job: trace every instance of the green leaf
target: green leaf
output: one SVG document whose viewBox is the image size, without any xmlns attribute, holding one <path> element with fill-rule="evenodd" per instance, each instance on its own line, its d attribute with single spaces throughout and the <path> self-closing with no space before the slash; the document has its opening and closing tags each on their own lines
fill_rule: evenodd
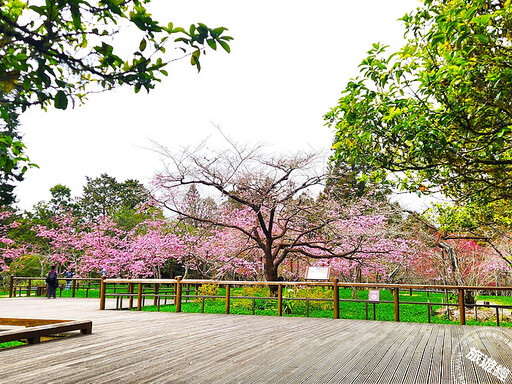
<svg viewBox="0 0 512 384">
<path fill-rule="evenodd" d="M 481 34 L 477 34 L 476 36 L 482 43 L 487 44 L 489 43 L 489 40 L 487 36 Z"/>
<path fill-rule="evenodd" d="M 214 50 L 218 49 L 217 48 L 217 45 L 215 40 L 213 39 L 207 39 L 207 42 L 210 47 Z"/>
<path fill-rule="evenodd" d="M 147 44 L 147 41 L 144 39 L 142 39 L 139 45 L 139 49 L 142 53 L 146 48 Z"/>
<path fill-rule="evenodd" d="M 55 96 L 54 100 L 55 106 L 57 109 L 61 109 L 63 110 L 67 109 L 68 104 L 68 100 L 66 94 L 63 92 L 65 91 L 59 90 Z"/>
<path fill-rule="evenodd" d="M 194 51 L 191 57 L 191 64 L 197 66 L 198 66 L 198 71 L 200 68 L 199 64 L 200 50 L 195 50 L 197 51 Z"/>
<path fill-rule="evenodd" d="M 219 43 L 223 48 L 226 52 L 230 53 L 230 46 L 225 42 L 220 40 Z"/>
</svg>

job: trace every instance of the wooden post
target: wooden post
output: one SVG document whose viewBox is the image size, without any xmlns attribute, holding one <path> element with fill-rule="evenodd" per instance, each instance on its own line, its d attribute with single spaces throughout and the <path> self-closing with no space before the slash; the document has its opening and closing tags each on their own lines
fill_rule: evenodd
<svg viewBox="0 0 512 384">
<path fill-rule="evenodd" d="M 398 322 L 400 321 L 399 310 L 399 292 L 398 288 L 394 288 L 394 317 L 396 322 Z"/>
<path fill-rule="evenodd" d="M 338 278 L 334 278 L 333 281 L 333 291 L 334 311 L 333 315 L 334 319 L 339 319 L 339 295 Z"/>
<path fill-rule="evenodd" d="M 75 295 L 76 285 L 77 281 L 76 280 L 72 280 L 72 296 L 74 299 Z"/>
<path fill-rule="evenodd" d="M 137 311 L 141 311 L 142 305 L 142 291 L 143 287 L 142 283 L 138 283 L 138 287 L 137 302 Z"/>
<path fill-rule="evenodd" d="M 100 282 L 100 310 L 104 310 L 105 309 L 106 295 L 105 296 L 106 291 L 105 276 L 102 276 Z"/>
<path fill-rule="evenodd" d="M 181 293 L 181 276 L 177 276 L 179 277 L 176 277 L 176 289 L 175 296 L 176 312 L 181 312 L 181 298 L 182 300 Z"/>
<path fill-rule="evenodd" d="M 500 327 L 499 312 L 499 307 L 496 307 L 496 317 L 497 327 Z"/>
<path fill-rule="evenodd" d="M 230 285 L 228 284 L 227 283 L 226 287 L 225 312 L 227 314 L 231 313 L 230 312 Z"/>
<path fill-rule="evenodd" d="M 10 298 L 13 297 L 14 281 L 14 276 L 11 276 L 10 283 L 9 292 L 9 296 Z"/>
<path fill-rule="evenodd" d="M 430 300 L 427 300 L 428 303 L 427 308 L 427 313 L 428 323 L 432 322 L 431 321 L 431 309 Z"/>
<path fill-rule="evenodd" d="M 160 284 L 156 283 L 154 285 L 154 296 L 153 305 L 157 305 L 157 297 L 159 290 L 159 285 Z"/>
<path fill-rule="evenodd" d="M 282 316 L 282 286 L 280 283 L 278 286 L 278 316 Z"/>
<path fill-rule="evenodd" d="M 465 315 L 464 296 L 464 289 L 460 288 L 459 289 L 458 299 L 459 301 L 459 309 L 460 323 L 461 325 L 465 325 L 466 324 Z"/>
<path fill-rule="evenodd" d="M 134 288 L 133 283 L 128 283 L 128 293 L 130 294 L 129 297 L 129 305 L 128 307 L 130 311 L 133 307 L 133 298 Z"/>
<path fill-rule="evenodd" d="M 31 288 L 31 279 L 28 280 L 27 288 L 27 292 L 26 296 L 30 296 Z"/>
<path fill-rule="evenodd" d="M 197 297 L 199 293 L 198 289 L 198 285 L 196 282 L 194 285 L 195 292 L 195 296 Z M 195 278 L 198 279 L 199 279 L 199 271 L 197 268 L 196 271 Z"/>
</svg>

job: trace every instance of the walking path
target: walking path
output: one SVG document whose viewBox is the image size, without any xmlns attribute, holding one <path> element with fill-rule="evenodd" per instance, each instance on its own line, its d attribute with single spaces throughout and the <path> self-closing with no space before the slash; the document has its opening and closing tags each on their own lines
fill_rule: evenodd
<svg viewBox="0 0 512 384">
<path fill-rule="evenodd" d="M 507 346 L 506 340 L 512 340 L 512 332 L 508 329 L 445 325 L 282 317 L 275 317 L 99 310 L 99 299 L 64 299 L 22 298 L 0 299 L 0 317 L 54 319 L 93 320 L 92 335 L 65 337 L 39 344 L 0 350 L 0 383 L 295 383 L 454 383 L 459 379 L 471 383 L 493 383 L 510 382 L 512 375 L 504 376 L 512 367 L 512 342 Z M 473 345 L 483 356 L 496 362 L 495 367 L 487 372 L 468 352 Z M 497 379 L 499 373 L 505 381 Z M 112 301 L 106 307 L 114 307 Z"/>
</svg>

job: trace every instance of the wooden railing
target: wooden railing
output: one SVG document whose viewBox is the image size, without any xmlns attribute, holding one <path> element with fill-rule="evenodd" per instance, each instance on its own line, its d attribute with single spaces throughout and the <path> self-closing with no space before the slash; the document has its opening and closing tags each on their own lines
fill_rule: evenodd
<svg viewBox="0 0 512 384">
<path fill-rule="evenodd" d="M 9 297 L 23 296 L 31 296 L 34 291 L 36 296 L 42 296 L 46 291 L 46 285 L 45 281 L 46 277 L 11 277 L 9 289 Z M 70 289 L 72 297 L 75 297 L 77 291 L 84 290 L 87 298 L 89 294 L 89 290 L 99 290 L 101 278 L 74 278 L 58 277 L 60 292 L 60 296 L 62 296 L 62 292 L 65 288 L 65 284 L 67 280 L 71 280 L 72 282 Z"/>
<path fill-rule="evenodd" d="M 497 323 L 499 327 L 499 308 L 512 309 L 512 306 L 483 304 L 464 304 L 464 295 L 466 290 L 475 291 L 512 291 L 512 287 L 436 285 L 379 284 L 375 283 L 344 283 L 335 278 L 328 282 L 283 282 L 229 281 L 186 279 L 177 278 L 175 279 L 112 279 L 102 278 L 100 292 L 100 310 L 104 310 L 107 298 L 116 297 L 116 308 L 122 308 L 122 298 L 129 298 L 129 308 L 133 308 L 133 300 L 137 299 L 137 310 L 142 310 L 145 298 L 153 298 L 153 304 L 159 307 L 161 300 L 172 299 L 177 312 L 181 312 L 183 300 L 188 300 L 193 297 L 202 301 L 202 313 L 204 309 L 204 300 L 224 298 L 225 302 L 225 313 L 230 314 L 231 300 L 238 299 L 253 300 L 253 315 L 254 313 L 254 301 L 263 299 L 277 301 L 277 316 L 283 316 L 283 301 L 290 300 L 319 301 L 333 302 L 333 318 L 338 319 L 340 315 L 340 302 L 365 302 L 366 314 L 368 320 L 368 305 L 373 303 L 375 316 L 375 304 L 394 304 L 394 320 L 400 322 L 400 306 L 406 304 L 427 306 L 428 319 L 430 323 L 431 310 L 432 306 L 454 306 L 459 308 L 461 326 L 466 324 L 466 307 L 484 307 L 495 308 L 497 313 Z M 457 303 L 441 302 L 443 303 L 428 302 L 400 301 L 399 290 L 418 291 L 449 291 L 457 293 Z M 339 288 L 374 289 L 389 290 L 393 295 L 393 301 L 386 301 L 382 300 L 375 302 L 368 300 L 340 299 Z M 283 287 L 296 287 L 309 287 L 313 286 L 328 287 L 333 290 L 332 298 L 311 298 L 305 297 L 283 298 Z M 276 297 L 244 296 L 231 296 L 231 290 L 232 286 L 273 286 L 277 293 Z M 205 284 L 214 284 L 225 288 L 225 297 L 201 295 L 198 294 L 198 287 Z M 118 288 L 114 293 L 112 289 L 106 289 L 112 285 Z M 125 284 L 125 289 L 121 288 Z M 191 296 L 190 292 L 195 292 Z"/>
</svg>

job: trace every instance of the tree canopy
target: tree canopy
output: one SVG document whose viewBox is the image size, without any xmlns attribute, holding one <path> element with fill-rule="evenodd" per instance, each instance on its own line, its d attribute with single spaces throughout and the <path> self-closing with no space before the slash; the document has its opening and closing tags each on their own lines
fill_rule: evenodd
<svg viewBox="0 0 512 384">
<path fill-rule="evenodd" d="M 400 186 L 419 193 L 430 193 L 440 191 L 445 195 L 460 201 L 486 202 L 512 199 L 512 65 L 511 33 L 512 21 L 512 6 L 510 1 L 468 0 L 443 1 L 439 0 L 425 0 L 419 8 L 403 17 L 407 42 L 398 52 L 386 54 L 384 45 L 375 43 L 360 66 L 361 75 L 348 83 L 338 103 L 326 116 L 327 125 L 335 128 L 335 158 L 350 164 L 367 164 L 375 167 L 374 174 L 382 178 L 391 173 Z"/>
<path fill-rule="evenodd" d="M 45 109 L 51 105 L 60 110 L 84 101 L 87 93 L 108 90 L 123 85 L 133 86 L 136 93 L 141 89 L 151 90 L 162 76 L 167 75 L 166 65 L 177 58 L 165 56 L 167 46 L 171 44 L 182 49 L 184 56 L 189 56 L 192 64 L 200 70 L 200 55 L 208 47 L 215 50 L 219 44 L 227 53 L 231 50 L 228 43 L 232 38 L 224 34 L 226 27 L 210 28 L 202 23 L 194 24 L 186 29 L 171 24 L 162 24 L 149 13 L 146 6 L 151 0 L 50 0 L 35 2 L 24 0 L 9 0 L 0 2 L 0 171 L 3 184 L 19 179 L 30 164 L 17 129 L 19 115 L 32 105 L 39 105 Z"/>
<path fill-rule="evenodd" d="M 385 269 L 392 263 L 407 263 L 407 258 L 415 253 L 414 246 L 401 237 L 402 232 L 388 220 L 393 214 L 391 205 L 375 203 L 363 198 L 342 204 L 326 189 L 321 200 L 314 197 L 312 190 L 323 187 L 327 175 L 319 170 L 318 158 L 315 154 L 273 155 L 266 153 L 259 147 L 246 147 L 231 143 L 231 147 L 220 152 L 206 150 L 201 147 L 195 150 L 186 149 L 177 154 L 161 147 L 161 153 L 168 157 L 169 164 L 165 171 L 156 176 L 154 198 L 181 220 L 197 223 L 206 230 L 215 232 L 206 247 L 193 253 L 198 256 L 221 255 L 227 265 L 244 255 L 263 270 L 266 281 L 276 281 L 285 262 L 293 260 L 303 260 L 329 264 L 335 268 L 346 271 L 354 269 L 355 265 L 374 271 L 378 270 L 381 276 L 390 272 Z M 219 209 L 213 214 L 196 209 L 190 209 L 192 205 L 183 203 L 190 201 L 192 185 L 203 189 L 213 196 L 219 196 Z"/>
<path fill-rule="evenodd" d="M 78 200 L 81 214 L 89 218 L 94 218 L 98 216 L 112 215 L 114 216 L 121 213 L 126 210 L 133 211 L 141 204 L 150 200 L 149 193 L 143 185 L 137 180 L 129 179 L 122 183 L 118 182 L 116 178 L 105 173 L 96 178 L 86 177 L 87 184 L 83 188 L 83 194 Z"/>
</svg>

